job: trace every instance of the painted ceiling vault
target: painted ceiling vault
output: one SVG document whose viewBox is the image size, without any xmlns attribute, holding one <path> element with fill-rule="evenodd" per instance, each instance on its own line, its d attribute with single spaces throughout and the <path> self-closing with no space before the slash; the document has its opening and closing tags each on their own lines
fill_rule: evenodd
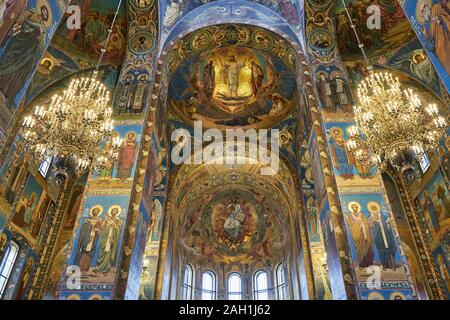
<svg viewBox="0 0 450 320">
<path fill-rule="evenodd" d="M 168 92 L 168 103 L 174 112 L 186 122 L 203 121 L 203 126 L 221 128 L 238 126 L 269 127 L 282 120 L 291 113 L 298 100 L 296 76 L 297 58 L 294 50 L 289 43 L 267 30 L 243 25 L 226 25 L 206 28 L 193 33 L 175 43 L 174 48 L 168 54 L 168 70 L 171 74 Z"/>
<path fill-rule="evenodd" d="M 289 170 L 283 162 L 279 175 L 266 177 L 259 175 L 260 164 L 235 165 L 231 166 L 221 165 L 183 165 L 177 172 L 170 198 L 171 207 L 180 235 L 179 240 L 186 254 L 197 260 L 216 261 L 230 264 L 238 262 L 245 263 L 250 263 L 264 259 L 278 259 L 286 254 L 289 247 L 288 239 L 290 220 L 295 209 L 289 200 L 297 197 L 293 179 Z"/>
</svg>

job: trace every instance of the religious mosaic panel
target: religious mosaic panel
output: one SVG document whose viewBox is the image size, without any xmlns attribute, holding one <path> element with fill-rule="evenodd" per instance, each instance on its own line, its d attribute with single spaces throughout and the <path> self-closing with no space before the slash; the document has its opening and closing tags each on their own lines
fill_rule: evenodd
<svg viewBox="0 0 450 320">
<path fill-rule="evenodd" d="M 432 61 L 446 88 L 450 91 L 450 80 L 449 76 L 450 70 L 449 38 L 450 34 L 449 10 L 449 2 L 440 0 L 421 0 L 417 1 L 405 0 L 402 4 L 403 9 L 419 39 L 426 50 L 428 56 Z"/>
<path fill-rule="evenodd" d="M 406 260 L 398 241 L 399 237 L 395 222 L 391 211 L 387 206 L 383 196 L 379 194 L 362 193 L 348 194 L 341 194 L 344 217 L 353 261 L 361 297 L 369 299 L 379 294 L 370 294 L 376 291 L 386 299 L 395 299 L 397 294 L 406 299 L 413 299 L 414 293 L 404 268 Z"/>
<path fill-rule="evenodd" d="M 79 288 L 73 288 L 70 279 L 71 273 L 63 275 L 60 285 L 60 299 L 85 299 L 88 294 L 90 299 L 96 298 L 106 300 L 112 298 L 112 289 L 114 285 L 116 272 L 120 256 L 120 251 L 128 206 L 129 195 L 118 195 L 114 196 L 110 195 L 90 195 L 85 201 L 82 215 L 77 222 L 76 227 L 76 232 L 72 244 L 73 249 L 68 257 L 67 265 L 71 268 L 66 270 L 73 270 L 74 266 L 78 267 L 81 283 Z"/>
</svg>

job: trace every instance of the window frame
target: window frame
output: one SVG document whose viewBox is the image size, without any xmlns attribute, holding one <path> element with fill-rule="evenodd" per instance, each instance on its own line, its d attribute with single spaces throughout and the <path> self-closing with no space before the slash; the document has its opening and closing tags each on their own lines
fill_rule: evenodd
<svg viewBox="0 0 450 320">
<path fill-rule="evenodd" d="M 46 178 L 50 169 L 53 159 L 53 157 L 48 157 L 41 161 L 41 162 L 39 165 L 39 166 L 38 170 L 42 177 Z M 48 164 L 47 165 L 43 170 L 44 164 Z"/>
<path fill-rule="evenodd" d="M 202 296 L 202 300 L 216 300 L 217 298 L 217 285 L 216 274 L 211 270 L 205 270 L 202 275 L 201 288 Z M 208 276 L 208 274 L 211 278 L 212 288 L 205 289 L 205 276 Z M 208 295 L 212 298 L 204 298 Z"/>
<path fill-rule="evenodd" d="M 261 269 L 255 272 L 253 278 L 253 299 L 256 300 L 268 300 L 269 298 L 269 282 L 268 275 L 267 271 Z M 265 288 L 259 288 L 258 279 L 258 278 L 263 275 L 264 275 L 265 279 Z"/>
<path fill-rule="evenodd" d="M 2 299 L 9 281 L 17 259 L 20 249 L 19 245 L 14 241 L 10 241 L 9 245 L 5 251 L 3 256 L 0 262 L 0 278 L 4 279 L 4 282 L 0 286 L 0 299 Z M 7 271 L 5 272 L 6 266 L 9 261 L 9 266 Z M 11 254 L 13 256 L 11 259 Z"/>
<path fill-rule="evenodd" d="M 193 267 L 189 264 L 186 264 L 184 269 L 183 288 L 183 300 L 191 300 L 193 299 L 194 285 L 194 271 Z M 189 275 L 190 274 L 189 280 L 188 278 L 187 280 L 187 275 Z"/>
<path fill-rule="evenodd" d="M 419 157 L 418 161 L 423 174 L 429 169 L 431 165 L 431 161 L 426 152 L 422 152 L 424 153 Z"/>
<path fill-rule="evenodd" d="M 227 299 L 230 300 L 242 300 L 243 298 L 243 286 L 242 277 L 240 273 L 238 272 L 230 272 L 227 278 Z M 231 279 L 235 277 L 237 277 L 237 278 L 239 282 L 239 291 L 230 291 L 232 286 L 230 282 Z M 232 299 L 232 297 L 238 297 L 238 299 Z"/>
<path fill-rule="evenodd" d="M 287 283 L 286 279 L 285 266 L 281 263 L 280 263 L 276 266 L 275 270 L 276 288 L 277 299 L 280 300 L 285 300 L 286 298 L 286 293 Z"/>
</svg>

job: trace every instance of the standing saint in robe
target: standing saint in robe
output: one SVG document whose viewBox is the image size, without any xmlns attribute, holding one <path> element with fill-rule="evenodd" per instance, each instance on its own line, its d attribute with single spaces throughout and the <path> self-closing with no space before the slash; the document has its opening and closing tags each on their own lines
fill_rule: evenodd
<svg viewBox="0 0 450 320">
<path fill-rule="evenodd" d="M 425 213 L 428 213 L 429 219 L 434 230 L 436 232 L 440 229 L 440 225 L 438 217 L 438 212 L 432 198 L 427 190 L 423 190 L 423 201 L 424 199 L 422 206 Z"/>
<path fill-rule="evenodd" d="M 338 127 L 334 127 L 330 129 L 330 137 L 331 135 L 330 143 L 331 151 L 335 166 L 338 171 L 340 176 L 345 179 L 350 179 L 354 177 L 353 170 L 353 166 L 350 164 L 348 150 L 345 141 L 343 137 L 343 130 Z"/>
<path fill-rule="evenodd" d="M 206 66 L 205 66 L 203 74 L 203 83 L 205 92 L 208 97 L 210 97 L 214 91 L 215 85 L 215 72 L 214 63 L 211 59 Z"/>
<path fill-rule="evenodd" d="M 116 266 L 117 259 L 117 255 L 120 233 L 121 233 L 122 221 L 119 216 L 122 210 L 120 206 L 115 205 L 109 208 L 108 213 L 106 217 L 102 223 L 99 242 L 100 242 L 100 246 L 99 250 L 97 263 L 95 271 L 98 272 L 105 273 L 109 272 L 112 268 Z"/>
<path fill-rule="evenodd" d="M 225 69 L 224 70 L 226 77 L 226 83 L 231 97 L 238 97 L 239 79 L 241 69 L 245 66 L 245 62 L 237 62 L 234 55 L 231 55 L 228 62 L 221 66 Z"/>
<path fill-rule="evenodd" d="M 28 206 L 28 201 L 26 197 L 24 196 L 23 196 L 18 200 L 12 222 L 18 226 L 23 228 L 25 226 L 24 219 L 25 212 Z"/>
<path fill-rule="evenodd" d="M 373 237 L 375 247 L 376 247 L 380 260 L 383 269 L 391 269 L 395 271 L 396 267 L 395 257 L 396 251 L 396 244 L 392 228 L 391 221 L 388 216 L 383 215 L 381 212 L 381 208 L 379 203 L 372 201 L 368 203 L 367 207 L 370 213 L 370 218 L 369 220 Z"/>
<path fill-rule="evenodd" d="M 106 158 L 106 160 L 104 166 L 99 170 L 98 175 L 98 179 L 103 182 L 107 183 L 111 180 L 113 172 L 114 164 L 114 162 L 110 159 L 109 155 L 113 152 L 113 142 L 112 142 L 114 138 L 119 138 L 119 134 L 116 130 L 111 133 L 111 138 L 110 138 L 102 152 L 102 153 Z"/>
<path fill-rule="evenodd" d="M 335 75 L 334 84 L 334 90 L 337 97 L 336 106 L 340 108 L 343 112 L 347 113 L 351 113 L 352 111 L 352 105 L 350 100 L 351 96 L 351 94 L 348 86 L 346 82 L 342 79 L 341 78 L 340 74 L 339 73 Z"/>
<path fill-rule="evenodd" d="M 8 103 L 13 104 L 15 97 L 22 88 L 26 80 L 30 77 L 33 70 L 38 64 L 45 49 L 46 29 L 44 22 L 49 21 L 49 12 L 47 6 L 42 6 L 40 10 L 34 9 L 29 9 L 20 25 L 19 31 L 12 36 L 7 43 L 2 56 L 0 58 L 0 90 Z"/>
<path fill-rule="evenodd" d="M 347 148 L 347 152 L 349 164 L 354 166 L 359 176 L 364 179 L 373 177 L 373 174 L 371 170 L 371 166 L 370 162 L 366 161 L 361 162 L 357 160 L 357 155 L 356 157 L 357 150 L 353 150 Z M 368 149 L 366 141 L 364 140 L 360 137 L 353 137 L 354 140 L 360 148 L 358 150 L 362 150 L 365 152 L 369 152 Z M 349 126 L 346 130 L 347 135 L 351 137 L 350 131 L 351 131 Z"/>
<path fill-rule="evenodd" d="M 32 268 L 34 263 L 34 259 L 30 256 L 27 260 L 26 265 L 23 271 L 21 279 L 18 286 L 17 285 L 18 289 L 16 296 L 16 300 L 25 300 L 26 298 L 24 295 L 28 286 L 29 281 L 31 277 Z"/>
<path fill-rule="evenodd" d="M 447 218 L 450 214 L 450 200 L 448 196 L 447 195 L 447 191 L 445 187 L 441 184 L 439 184 L 435 183 L 435 188 L 437 197 L 440 201 L 441 202 L 444 214 L 444 217 L 441 218 L 443 219 Z"/>
<path fill-rule="evenodd" d="M 137 153 L 136 132 L 127 132 L 126 138 L 123 142 L 119 152 L 118 160 L 117 165 L 117 176 L 121 181 L 125 181 L 128 178 L 130 178 L 135 159 Z"/>
<path fill-rule="evenodd" d="M 357 262 L 360 269 L 369 267 L 369 266 L 373 265 L 373 257 L 374 253 L 373 246 L 373 240 L 371 232 L 369 223 L 364 215 L 361 211 L 361 207 L 359 203 L 355 202 L 350 202 L 349 207 L 350 213 L 345 217 L 345 221 L 348 227 L 351 232 L 352 238 L 355 245 L 356 254 L 357 258 Z"/>
<path fill-rule="evenodd" d="M 24 214 L 24 222 L 26 225 L 27 226 L 29 225 L 32 219 L 33 214 L 36 209 L 38 203 L 36 201 L 36 194 L 34 193 L 32 193 L 30 199 L 28 200 L 28 204 Z"/>
<path fill-rule="evenodd" d="M 251 64 L 251 77 L 252 91 L 254 96 L 256 96 L 259 90 L 263 83 L 264 75 L 263 69 L 262 69 L 253 59 L 250 64 Z"/>
<path fill-rule="evenodd" d="M 102 221 L 100 217 L 103 210 L 101 206 L 97 205 L 92 208 L 89 213 L 90 217 L 86 218 L 83 223 L 80 230 L 79 236 L 74 262 L 73 264 L 80 267 L 81 272 L 88 272 L 91 265 L 92 258 L 94 257 L 95 251 L 97 245 L 99 234 Z"/>
<path fill-rule="evenodd" d="M 320 226 L 318 218 L 317 200 L 315 199 L 312 196 L 308 198 L 307 203 L 307 222 L 309 231 L 310 239 L 308 239 L 312 242 L 316 242 L 320 241 L 319 228 Z"/>
<path fill-rule="evenodd" d="M 319 95 L 324 109 L 328 112 L 332 112 L 336 111 L 336 105 L 330 81 L 327 79 L 326 75 L 322 73 L 323 74 L 320 74 L 319 78 L 316 82 Z"/>
<path fill-rule="evenodd" d="M 443 257 L 440 253 L 437 257 L 438 267 L 440 274 L 447 288 L 447 290 L 450 290 L 450 275 L 447 267 Z"/>
<path fill-rule="evenodd" d="M 161 202 L 157 199 L 153 199 L 153 207 L 150 216 L 150 228 L 149 237 L 148 237 L 150 241 L 159 241 L 160 237 L 159 232 L 159 228 L 162 212 L 162 206 Z"/>
<path fill-rule="evenodd" d="M 116 91 L 116 97 L 114 103 L 117 115 L 121 115 L 124 113 L 128 113 L 129 111 L 129 106 L 130 106 L 133 95 L 131 93 L 131 87 L 133 78 L 131 75 L 127 75 L 124 82 L 120 82 Z"/>
<path fill-rule="evenodd" d="M 436 55 L 445 69 L 448 74 L 450 74 L 450 1 L 446 0 L 439 0 L 433 4 L 431 11 L 430 25 L 430 29 L 429 33 L 434 43 L 434 50 Z"/>
</svg>

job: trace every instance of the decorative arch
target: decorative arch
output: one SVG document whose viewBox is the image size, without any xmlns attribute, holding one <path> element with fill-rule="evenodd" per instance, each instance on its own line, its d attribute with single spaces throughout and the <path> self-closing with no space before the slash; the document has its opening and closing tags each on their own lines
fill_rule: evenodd
<svg viewBox="0 0 450 320">
<path fill-rule="evenodd" d="M 243 283 L 247 285 L 252 284 L 251 275 L 260 267 L 269 268 L 268 276 L 270 280 L 275 267 L 280 262 L 288 261 L 288 274 L 292 274 L 287 287 L 288 295 L 292 296 L 297 288 L 307 289 L 296 295 L 311 299 L 314 292 L 310 262 L 309 244 L 303 235 L 305 226 L 303 216 L 298 213 L 303 211 L 298 179 L 285 160 L 281 160 L 279 173 L 273 176 L 259 176 L 260 164 L 246 164 L 228 168 L 224 165 L 182 165 L 175 168 L 169 180 L 168 197 L 164 218 L 159 261 L 155 294 L 164 297 L 167 293 L 163 292 L 170 275 L 170 264 L 175 265 L 180 260 L 214 270 L 220 278 L 231 272 L 238 272 L 243 275 Z M 237 242 L 230 241 L 230 235 L 221 231 L 221 224 L 227 215 L 221 216 L 228 207 L 222 200 L 235 197 L 246 216 L 251 218 L 245 226 L 248 237 L 238 238 Z M 278 232 L 267 233 L 267 224 L 279 229 Z M 219 283 L 218 295 L 226 297 L 226 293 Z M 271 235 L 279 235 L 280 239 L 270 239 Z M 209 236 L 200 231 L 209 229 Z M 245 291 L 249 294 L 250 287 Z"/>
<path fill-rule="evenodd" d="M 210 2 L 191 11 L 178 21 L 164 40 L 164 47 L 177 39 L 183 37 L 187 34 L 206 27 L 218 24 L 242 23 L 246 20 L 246 24 L 251 25 L 259 26 L 277 33 L 299 46 L 305 49 L 305 40 L 298 35 L 303 35 L 303 25 L 298 26 L 299 30 L 294 30 L 293 26 L 284 18 L 278 13 L 264 5 L 248 1 L 224 0 Z M 303 20 L 302 11 L 298 13 L 300 20 Z"/>
</svg>

